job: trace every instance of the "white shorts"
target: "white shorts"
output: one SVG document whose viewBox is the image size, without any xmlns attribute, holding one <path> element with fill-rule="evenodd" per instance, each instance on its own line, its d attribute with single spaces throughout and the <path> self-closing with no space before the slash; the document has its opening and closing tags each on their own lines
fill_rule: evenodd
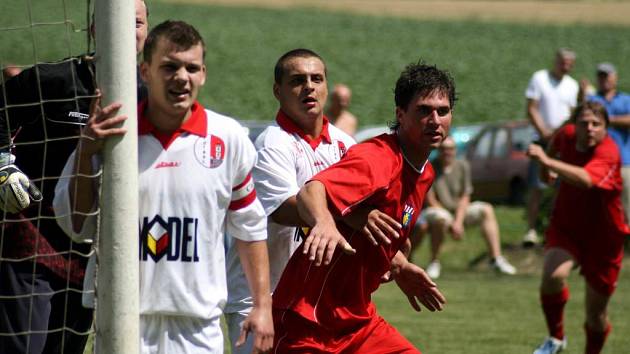
<svg viewBox="0 0 630 354">
<path fill-rule="evenodd" d="M 248 354 L 252 353 L 254 341 L 254 334 L 250 332 L 248 335 L 245 343 L 239 347 L 236 347 L 235 344 L 239 337 L 243 323 L 246 318 L 251 310 L 251 308 L 240 312 L 224 313 L 225 318 L 229 336 L 231 351 L 232 354 Z"/>
<path fill-rule="evenodd" d="M 145 354 L 223 354 L 223 338 L 220 326 L 220 317 L 210 320 L 192 317 L 159 315 L 140 315 L 140 353 Z"/>
<path fill-rule="evenodd" d="M 464 222 L 466 226 L 479 224 L 483 220 L 484 214 L 484 210 L 489 207 L 491 207 L 491 205 L 485 202 L 479 201 L 475 201 L 470 203 L 466 210 L 465 218 Z M 429 224 L 439 221 L 442 221 L 449 225 L 453 222 L 454 217 L 448 210 L 438 207 L 428 207 L 422 212 L 421 217 Z"/>
</svg>

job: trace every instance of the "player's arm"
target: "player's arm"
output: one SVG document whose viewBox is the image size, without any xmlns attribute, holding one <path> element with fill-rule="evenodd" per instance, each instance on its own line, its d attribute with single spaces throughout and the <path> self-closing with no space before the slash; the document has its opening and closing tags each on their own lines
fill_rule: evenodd
<svg viewBox="0 0 630 354">
<path fill-rule="evenodd" d="M 578 187 L 587 189 L 592 187 L 592 181 L 590 176 L 584 168 L 567 163 L 549 156 L 546 153 L 539 145 L 531 144 L 528 149 L 527 154 L 532 158 L 540 162 L 541 165 L 552 172 L 557 174 L 561 178 L 567 182 Z"/>
<path fill-rule="evenodd" d="M 272 304 L 269 275 L 269 262 L 266 241 L 262 240 L 249 242 L 236 239 L 235 244 L 237 248 L 243 269 L 247 278 L 254 304 L 250 313 L 243 323 L 241 334 L 235 346 L 241 346 L 245 341 L 248 332 L 252 332 L 255 336 L 254 343 L 254 353 L 261 353 L 268 352 L 272 347 L 273 343 L 274 331 L 271 308 Z"/>
<path fill-rule="evenodd" d="M 630 114 L 625 114 L 627 115 L 618 115 L 610 117 L 611 118 L 609 124 L 609 126 L 619 128 L 630 128 Z"/>
<path fill-rule="evenodd" d="M 100 92 L 96 91 L 97 96 L 93 101 L 90 116 L 85 126 L 81 132 L 81 137 L 77 146 L 73 172 L 69 182 L 68 192 L 72 208 L 72 222 L 73 230 L 78 233 L 82 228 L 87 214 L 93 210 L 98 192 L 96 188 L 92 174 L 94 169 L 93 162 L 93 157 L 100 152 L 104 144 L 104 139 L 113 136 L 125 135 L 126 129 L 118 126 L 128 117 L 116 115 L 122 104 L 114 103 L 102 108 L 100 106 Z"/>
<path fill-rule="evenodd" d="M 295 194 L 287 199 L 270 215 L 272 220 L 277 223 L 282 225 L 291 226 L 307 226 L 306 222 L 301 218 L 298 212 L 297 203 L 297 198 Z"/>
<path fill-rule="evenodd" d="M 380 243 L 391 244 L 391 239 L 396 239 L 400 237 L 400 231 L 403 226 L 390 216 L 376 209 L 363 207 L 357 209 L 345 216 L 338 218 L 355 230 L 361 232 L 364 236 L 368 238 L 371 243 L 376 246 Z"/>
<path fill-rule="evenodd" d="M 542 139 L 546 141 L 551 136 L 552 132 L 546 126 L 542 117 L 540 113 L 539 106 L 539 101 L 534 99 L 527 99 L 527 115 L 529 120 L 532 125 L 536 130 Z"/>
<path fill-rule="evenodd" d="M 391 274 L 399 287 L 407 297 L 410 304 L 416 311 L 421 311 L 421 304 L 431 311 L 441 311 L 447 300 L 433 281 L 426 273 L 423 269 L 407 260 L 403 253 L 399 251 L 392 260 Z"/>
<path fill-rule="evenodd" d="M 309 257 L 309 259 L 315 261 L 315 265 L 329 264 L 337 245 L 347 254 L 354 254 L 356 252 L 340 233 L 336 226 L 334 218 L 327 205 L 327 200 L 326 189 L 323 183 L 315 180 L 308 183 L 301 189 L 297 196 L 297 200 L 298 210 L 301 217 L 311 228 L 310 232 L 304 243 L 303 253 Z"/>
</svg>

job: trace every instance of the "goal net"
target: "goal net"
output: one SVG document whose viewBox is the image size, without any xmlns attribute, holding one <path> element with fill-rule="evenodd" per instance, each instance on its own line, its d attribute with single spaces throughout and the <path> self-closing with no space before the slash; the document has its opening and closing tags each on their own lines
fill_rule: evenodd
<svg viewBox="0 0 630 354">
<path fill-rule="evenodd" d="M 56 182 L 72 177 L 61 173 L 80 136 L 80 126 L 86 122 L 96 86 L 103 92 L 103 105 L 116 101 L 124 103 L 122 114 L 135 118 L 135 65 L 134 2 L 126 0 L 97 1 L 94 5 L 88 0 L 4 0 L 0 5 L 0 150 L 15 155 L 15 165 L 25 173 L 42 192 L 43 200 L 18 213 L 8 213 L 6 205 L 0 205 L 0 345 L 2 352 L 47 353 L 51 352 L 82 353 L 87 344 L 95 343 L 96 351 L 106 353 L 134 353 L 138 349 L 137 248 L 137 167 L 135 134 L 106 143 L 103 169 L 92 176 L 102 180 L 101 205 L 94 212 L 102 222 L 98 229 L 109 237 L 102 239 L 97 232 L 83 242 L 73 242 L 58 225 L 58 220 L 70 215 L 56 215 L 52 209 Z M 99 43 L 95 53 L 89 29 L 93 10 Z M 83 280 L 93 277 L 98 278 L 96 290 Z M 135 119 L 128 119 L 127 131 L 135 132 Z M 87 265 L 90 258 L 99 271 L 97 276 Z"/>
</svg>

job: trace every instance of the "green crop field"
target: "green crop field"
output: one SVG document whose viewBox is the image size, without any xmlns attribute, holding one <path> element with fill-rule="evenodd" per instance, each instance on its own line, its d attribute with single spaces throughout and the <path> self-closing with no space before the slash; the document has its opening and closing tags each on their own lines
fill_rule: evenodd
<svg viewBox="0 0 630 354">
<path fill-rule="evenodd" d="M 393 84 L 404 65 L 421 59 L 451 71 L 457 83 L 460 98 L 455 111 L 454 124 L 525 118 L 523 91 L 534 70 L 550 67 L 556 47 L 567 46 L 576 50 L 578 58 L 573 77 L 593 79 L 595 63 L 609 60 L 618 66 L 621 89 L 630 90 L 630 47 L 626 42 L 630 35 L 630 28 L 609 26 L 518 24 L 465 21 L 430 21 L 354 15 L 306 9 L 293 10 L 240 8 L 176 4 L 165 1 L 149 1 L 151 12 L 150 23 L 155 24 L 169 18 L 186 20 L 199 28 L 207 43 L 208 80 L 200 98 L 201 102 L 213 109 L 241 119 L 269 120 L 274 117 L 277 105 L 272 93 L 272 70 L 276 59 L 285 51 L 298 47 L 307 47 L 319 52 L 327 61 L 330 83 L 345 82 L 354 90 L 352 111 L 360 118 L 362 124 L 381 124 L 393 118 Z M 438 283 L 449 300 L 444 312 L 416 314 L 393 284 L 384 285 L 375 295 L 379 312 L 425 353 L 509 354 L 530 352 L 545 335 L 545 325 L 539 308 L 537 291 L 540 269 L 541 249 L 523 251 L 517 246 L 526 227 L 521 208 L 498 207 L 498 213 L 506 256 L 518 266 L 520 274 L 513 277 L 500 277 L 488 270 L 484 255 L 484 244 L 476 230 L 470 230 L 462 242 L 446 241 L 443 259 L 443 276 Z M 35 60 L 51 60 L 81 53 L 85 48 L 85 32 L 73 32 L 86 26 L 85 0 L 1 0 L 0 5 L 0 63 L 25 65 Z M 630 321 L 630 275 L 624 270 L 610 308 L 614 328 L 604 353 L 627 353 L 630 346 Z M 570 279 L 572 296 L 566 312 L 569 353 L 581 353 L 583 346 L 583 280 L 576 274 Z M 22 27 L 32 22 L 52 22 L 71 20 L 75 27 L 45 25 Z M 426 265 L 427 250 L 425 245 L 414 256 L 419 265 Z M 28 4 L 33 5 L 32 16 L 28 16 Z"/>
</svg>

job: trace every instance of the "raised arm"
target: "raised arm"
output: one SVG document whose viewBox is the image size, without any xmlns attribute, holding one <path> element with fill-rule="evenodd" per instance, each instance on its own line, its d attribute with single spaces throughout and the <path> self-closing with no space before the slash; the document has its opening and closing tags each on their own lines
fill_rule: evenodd
<svg viewBox="0 0 630 354">
<path fill-rule="evenodd" d="M 528 147 L 527 155 L 540 162 L 543 167 L 556 174 L 568 183 L 586 189 L 591 188 L 593 184 L 590 176 L 584 168 L 567 163 L 549 156 L 547 154 L 540 145 L 532 144 Z"/>
<path fill-rule="evenodd" d="M 354 254 L 356 252 L 340 233 L 336 226 L 334 218 L 327 205 L 327 201 L 326 190 L 324 184 L 318 181 L 311 181 L 304 186 L 297 195 L 297 202 L 299 215 L 311 228 L 310 232 L 304 243 L 303 254 L 308 254 L 310 259 L 314 261 L 317 266 L 322 265 L 322 261 L 327 266 L 330 262 L 337 246 L 341 247 L 342 251 L 348 254 Z"/>
</svg>

